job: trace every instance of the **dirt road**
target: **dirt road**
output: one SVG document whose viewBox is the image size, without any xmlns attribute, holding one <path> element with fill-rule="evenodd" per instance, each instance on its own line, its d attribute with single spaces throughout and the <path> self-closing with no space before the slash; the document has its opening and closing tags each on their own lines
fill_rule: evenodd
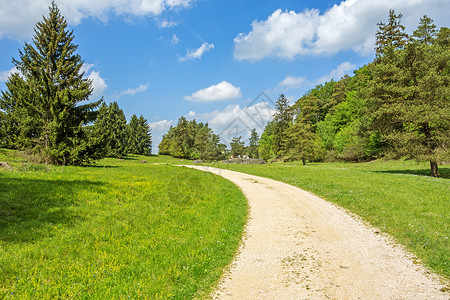
<svg viewBox="0 0 450 300">
<path fill-rule="evenodd" d="M 235 260 L 212 297 L 216 299 L 450 299 L 450 294 L 441 292 L 440 282 L 434 276 L 418 265 L 398 245 L 394 245 L 389 239 L 377 233 L 376 229 L 369 227 L 332 204 L 293 186 L 265 178 L 210 167 L 194 166 L 193 168 L 217 174 L 233 182 L 241 189 L 248 199 L 250 208 L 250 214 L 243 243 Z"/>
</svg>

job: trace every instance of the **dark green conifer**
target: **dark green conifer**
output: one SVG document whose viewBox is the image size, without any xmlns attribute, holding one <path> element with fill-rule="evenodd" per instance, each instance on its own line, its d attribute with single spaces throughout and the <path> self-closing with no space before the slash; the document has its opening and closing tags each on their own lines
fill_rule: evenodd
<svg viewBox="0 0 450 300">
<path fill-rule="evenodd" d="M 67 30 L 67 22 L 60 12 L 56 4 L 52 1 L 48 17 L 44 17 L 42 22 L 37 23 L 31 45 L 26 42 L 23 51 L 19 51 L 19 59 L 12 60 L 19 73 L 11 75 L 7 83 L 7 91 L 2 93 L 0 100 L 0 106 L 7 114 L 7 127 L 8 145 L 20 148 L 33 148 L 34 152 L 40 155 L 45 162 L 61 164 L 85 164 L 95 157 L 94 145 L 89 142 L 85 126 L 94 121 L 96 117 L 96 109 L 100 104 L 102 100 L 92 103 L 81 103 L 87 100 L 92 92 L 92 82 L 84 78 L 81 69 L 83 62 L 80 56 L 76 52 L 78 47 L 74 42 L 73 31 Z"/>
</svg>

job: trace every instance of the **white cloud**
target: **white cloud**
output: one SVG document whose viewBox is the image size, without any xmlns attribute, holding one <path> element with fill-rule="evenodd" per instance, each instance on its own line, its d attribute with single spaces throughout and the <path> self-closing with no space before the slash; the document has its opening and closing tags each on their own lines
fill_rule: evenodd
<svg viewBox="0 0 450 300">
<path fill-rule="evenodd" d="M 260 135 L 268 121 L 272 120 L 273 115 L 276 111 L 276 109 L 268 106 L 270 105 L 266 102 L 261 102 L 250 106 L 242 108 L 238 105 L 229 105 L 222 110 L 218 110 L 208 113 L 197 113 L 191 110 L 185 117 L 191 120 L 195 119 L 199 122 L 204 122 L 208 123 L 215 133 L 221 137 L 222 141 L 229 144 L 233 136 L 242 136 L 247 143 L 250 136 L 250 132 L 254 127 Z"/>
<path fill-rule="evenodd" d="M 134 89 L 129 88 L 129 89 L 126 90 L 116 94 L 112 96 L 112 99 L 117 100 L 122 97 L 128 95 L 134 95 L 137 93 L 142 92 L 147 90 L 150 84 L 151 83 L 144 83 L 146 84 L 142 84 L 138 87 Z"/>
<path fill-rule="evenodd" d="M 315 81 L 316 84 L 322 84 L 326 82 L 332 80 L 330 79 L 338 80 L 346 74 L 355 70 L 356 66 L 352 64 L 349 62 L 345 62 L 340 64 L 337 68 L 332 70 L 329 74 L 324 76 L 320 78 Z"/>
<path fill-rule="evenodd" d="M 214 49 L 214 44 L 204 43 L 198 48 L 196 49 L 188 49 L 185 56 L 179 58 L 179 61 L 185 61 L 195 59 L 201 59 L 204 53 L 212 49 Z"/>
<path fill-rule="evenodd" d="M 179 43 L 179 39 L 175 33 L 174 35 L 173 35 L 171 40 L 172 44 L 177 45 Z"/>
<path fill-rule="evenodd" d="M 278 84 L 279 87 L 283 87 L 289 89 L 302 87 L 300 86 L 304 85 L 307 81 L 308 80 L 304 77 L 297 77 L 287 76 L 285 79 Z"/>
<path fill-rule="evenodd" d="M 195 0 L 98 0 L 94 1 L 82 0 L 78 0 L 64 1 L 60 0 L 56 1 L 62 13 L 71 25 L 77 25 L 81 22 L 83 18 L 94 17 L 106 22 L 111 13 L 128 17 L 159 16 L 164 11 L 168 9 L 181 8 L 188 8 Z M 33 28 L 36 23 L 42 19 L 42 15 L 47 15 L 50 1 L 10 0 L 0 0 L 0 38 L 5 37 L 24 39 L 30 38 L 33 33 Z M 164 24 L 170 25 L 171 21 Z"/>
<path fill-rule="evenodd" d="M 86 77 L 91 80 L 92 80 L 93 94 L 89 97 L 92 99 L 98 99 L 102 97 L 103 96 L 103 92 L 106 90 L 107 86 L 106 81 L 100 76 L 100 72 L 94 71 L 93 71 Z"/>
<path fill-rule="evenodd" d="M 85 75 L 94 67 L 94 64 L 92 64 L 84 63 L 81 68 L 80 71 L 85 74 L 84 75 L 84 76 L 92 81 L 93 92 L 90 98 L 95 100 L 99 99 L 103 96 L 103 92 L 106 90 L 107 86 L 105 79 L 104 79 L 100 76 L 100 72 L 96 71 L 93 70 L 89 75 Z"/>
<path fill-rule="evenodd" d="M 234 99 L 241 98 L 241 92 L 239 87 L 235 87 L 230 83 L 226 81 L 222 81 L 221 83 L 214 85 L 204 89 L 199 90 L 195 92 L 190 96 L 185 96 L 183 99 L 196 102 L 211 102 L 223 100 Z"/>
<path fill-rule="evenodd" d="M 158 146 L 161 142 L 163 136 L 175 122 L 176 121 L 170 120 L 165 120 L 149 123 L 150 129 L 151 127 L 152 139 L 152 152 L 157 154 L 158 150 Z"/>
<path fill-rule="evenodd" d="M 12 68 L 12 69 L 5 71 L 0 71 L 0 82 L 5 82 L 7 81 L 9 76 L 14 73 L 18 72 L 17 68 L 15 67 Z"/>
<path fill-rule="evenodd" d="M 178 25 L 178 23 L 174 21 L 169 21 L 165 19 L 164 19 L 160 21 L 159 20 L 158 26 L 161 28 L 170 28 L 174 27 Z"/>
<path fill-rule="evenodd" d="M 403 13 L 402 23 L 407 26 L 407 31 L 412 32 L 416 27 L 420 18 L 425 14 L 433 18 L 438 26 L 449 26 L 448 12 L 450 8 L 449 0 L 351 0 L 347 0 L 333 6 L 322 14 L 316 9 L 307 9 L 301 12 L 276 10 L 265 20 L 260 21 L 256 20 L 252 22 L 252 29 L 248 34 L 241 33 L 235 39 L 234 57 L 238 60 L 259 60 L 266 57 L 279 57 L 285 59 L 293 59 L 300 55 L 330 55 L 341 51 L 352 50 L 364 56 L 373 52 L 377 22 L 387 20 L 389 9 L 395 9 L 397 13 Z"/>
</svg>

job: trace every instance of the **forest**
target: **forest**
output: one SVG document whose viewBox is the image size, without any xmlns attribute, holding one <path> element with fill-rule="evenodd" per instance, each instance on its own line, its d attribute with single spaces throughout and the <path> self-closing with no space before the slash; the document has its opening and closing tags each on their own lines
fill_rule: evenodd
<svg viewBox="0 0 450 300">
<path fill-rule="evenodd" d="M 401 23 L 402 16 L 391 9 L 387 23 L 379 22 L 376 37 L 376 57 L 372 62 L 355 71 L 353 76 L 345 76 L 339 80 L 318 85 L 307 92 L 291 106 L 285 96 L 281 94 L 276 103 L 277 111 L 257 142 L 253 139 L 247 149 L 243 149 L 242 137 L 236 137 L 231 144 L 231 151 L 226 154 L 246 154 L 252 157 L 260 157 L 267 161 L 283 160 L 281 161 L 301 160 L 304 164 L 308 161 L 338 161 L 361 162 L 383 157 L 391 159 L 406 158 L 430 162 L 431 176 L 439 177 L 438 164 L 450 160 L 450 29 L 443 27 L 437 30 L 432 19 L 427 16 L 422 17 L 417 28 L 410 37 Z M 180 119 L 179 125 L 170 129 L 160 146 L 160 153 L 177 157 L 194 158 L 189 150 L 178 151 L 181 149 L 195 149 L 194 143 L 185 142 L 176 132 L 182 129 L 185 121 Z"/>
<path fill-rule="evenodd" d="M 234 137 L 228 150 L 208 124 L 189 121 L 183 116 L 164 136 L 159 146 L 159 153 L 187 159 L 218 160 L 233 156 L 245 155 L 262 158 L 267 161 L 282 160 L 301 160 L 304 164 L 313 161 L 366 161 L 382 157 L 396 159 L 401 157 L 430 162 L 431 176 L 439 176 L 438 164 L 449 161 L 450 120 L 450 30 L 445 27 L 437 29 L 430 17 L 424 16 L 411 36 L 407 34 L 401 22 L 402 15 L 390 10 L 387 23 L 379 22 L 376 34 L 376 55 L 373 61 L 355 71 L 353 75 L 318 85 L 307 92 L 291 105 L 282 93 L 275 104 L 277 111 L 260 137 L 254 129 L 247 147 L 241 137 Z M 149 155 L 152 149 L 151 130 L 145 117 L 133 115 L 128 124 L 123 112 L 115 101 L 106 105 L 102 99 L 92 102 L 89 98 L 92 93 L 92 83 L 81 71 L 83 61 L 76 51 L 78 46 L 73 43 L 74 35 L 67 28 L 67 23 L 54 2 L 49 16 L 37 24 L 31 44 L 26 43 L 13 63 L 18 71 L 10 76 L 0 97 L 0 147 L 25 150 L 34 155 L 39 162 L 69 165 L 87 165 L 103 157 L 124 157 L 129 153 Z"/>
</svg>

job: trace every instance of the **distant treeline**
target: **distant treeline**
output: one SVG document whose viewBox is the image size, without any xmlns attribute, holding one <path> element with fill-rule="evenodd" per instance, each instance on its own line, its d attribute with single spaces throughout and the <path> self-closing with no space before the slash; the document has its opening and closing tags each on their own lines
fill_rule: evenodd
<svg viewBox="0 0 450 300">
<path fill-rule="evenodd" d="M 276 112 L 272 121 L 268 123 L 259 140 L 252 140 L 249 147 L 245 148 L 241 137 L 234 138 L 231 144 L 231 150 L 226 152 L 224 146 L 218 144 L 217 136 L 205 125 L 180 119 L 179 124 L 169 130 L 160 146 L 160 153 L 169 154 L 177 157 L 217 159 L 227 155 L 235 155 L 246 154 L 252 157 L 260 157 L 266 160 L 302 160 L 304 164 L 308 161 L 341 160 L 356 162 L 382 157 L 400 158 L 407 157 L 423 161 L 430 161 L 431 176 L 439 176 L 438 163 L 450 160 L 450 29 L 443 27 L 438 31 L 431 18 L 425 16 L 421 19 L 418 27 L 411 36 L 407 35 L 401 21 L 402 15 L 390 10 L 387 23 L 379 22 L 376 36 L 376 56 L 374 61 L 355 71 L 352 77 L 346 75 L 338 81 L 332 81 L 316 86 L 290 106 L 283 93 L 276 103 Z M 201 136 L 215 137 L 215 141 L 210 140 L 199 148 L 194 129 L 198 127 L 205 132 Z M 212 146 L 211 155 L 204 155 L 207 144 Z"/>
</svg>

